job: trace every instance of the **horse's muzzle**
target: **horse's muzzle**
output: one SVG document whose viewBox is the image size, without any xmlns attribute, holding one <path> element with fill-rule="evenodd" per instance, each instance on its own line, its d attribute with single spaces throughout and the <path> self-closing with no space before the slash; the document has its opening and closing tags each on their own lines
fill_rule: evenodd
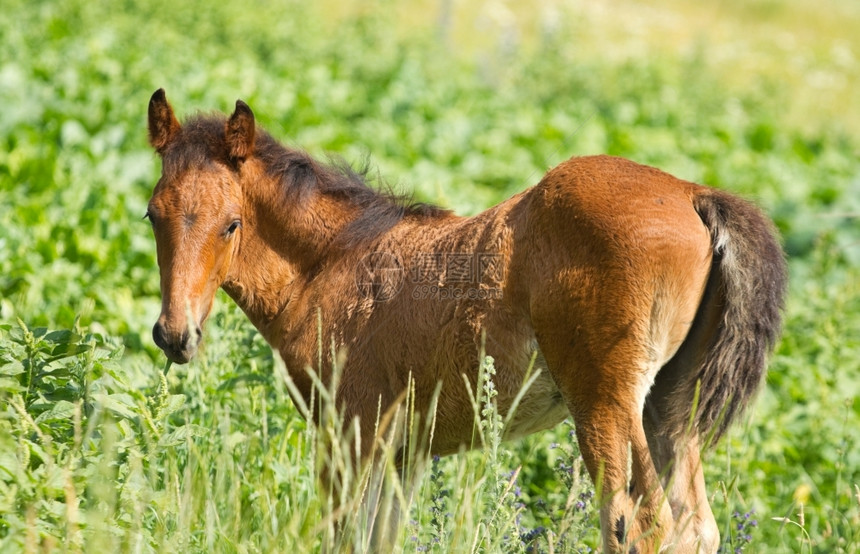
<svg viewBox="0 0 860 554">
<path fill-rule="evenodd" d="M 180 334 L 170 333 L 160 320 L 154 325 L 152 333 L 154 341 L 158 347 L 162 349 L 168 359 L 177 364 L 185 364 L 193 357 L 197 350 L 197 347 L 202 337 L 202 331 L 199 326 L 195 326 L 193 334 L 187 329 Z"/>
</svg>

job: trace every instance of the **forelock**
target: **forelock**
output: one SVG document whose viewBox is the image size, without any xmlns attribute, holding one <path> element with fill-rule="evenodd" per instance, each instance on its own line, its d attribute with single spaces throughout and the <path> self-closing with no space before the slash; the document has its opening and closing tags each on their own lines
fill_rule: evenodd
<svg viewBox="0 0 860 554">
<path fill-rule="evenodd" d="M 212 166 L 216 163 L 228 163 L 228 151 L 224 131 L 226 120 L 222 115 L 196 115 L 184 122 L 179 133 L 163 154 L 163 173 L 168 178 L 175 178 L 188 171 L 197 168 L 207 168 Z"/>
</svg>

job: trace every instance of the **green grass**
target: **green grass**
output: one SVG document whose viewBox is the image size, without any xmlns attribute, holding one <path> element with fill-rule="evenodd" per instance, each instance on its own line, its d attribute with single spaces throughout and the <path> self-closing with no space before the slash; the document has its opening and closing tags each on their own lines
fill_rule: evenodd
<svg viewBox="0 0 860 554">
<path fill-rule="evenodd" d="M 8 2 L 0 15 L 0 347 L 0 551 L 314 551 L 334 541 L 331 494 L 316 477 L 334 426 L 308 427 L 291 401 L 281 366 L 225 295 L 220 295 L 200 358 L 188 366 L 166 368 L 149 334 L 160 308 L 154 241 L 142 214 L 160 168 L 145 139 L 146 106 L 152 91 L 163 86 L 182 116 L 198 110 L 230 110 L 237 97 L 248 101 L 261 123 L 276 136 L 320 156 L 330 152 L 358 162 L 367 154 L 384 179 L 420 198 L 472 214 L 536 182 L 547 168 L 575 154 L 614 153 L 753 198 L 774 218 L 783 236 L 792 274 L 785 328 L 764 388 L 750 414 L 706 459 L 707 481 L 727 552 L 859 552 L 860 537 L 860 138 L 857 130 L 858 14 L 844 3 L 792 1 L 723 2 L 717 7 L 677 0 L 644 5 L 628 0 L 604 9 L 548 3 L 529 9 L 497 2 L 453 4 L 451 19 L 439 18 L 444 2 L 329 3 L 261 2 L 251 8 L 205 3 Z M 579 462 L 571 425 L 499 446 L 493 404 L 475 400 L 487 438 L 477 452 L 428 461 L 410 489 L 389 486 L 380 493 L 404 511 L 394 539 L 403 551 L 586 551 L 599 543 L 592 489 Z M 359 509 L 351 511 L 343 540 L 360 546 L 369 540 Z M 348 506 L 362 495 L 365 474 L 354 474 L 343 495 Z"/>
</svg>

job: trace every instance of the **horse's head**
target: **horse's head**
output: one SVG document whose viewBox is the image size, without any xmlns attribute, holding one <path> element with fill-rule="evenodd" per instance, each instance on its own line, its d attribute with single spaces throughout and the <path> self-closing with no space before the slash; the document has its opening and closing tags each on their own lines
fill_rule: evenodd
<svg viewBox="0 0 860 554">
<path fill-rule="evenodd" d="M 253 114 L 247 105 L 238 100 L 232 117 L 214 127 L 211 120 L 193 120 L 182 125 L 177 120 L 163 90 L 159 89 L 151 98 L 148 113 L 149 140 L 162 159 L 162 175 L 153 192 L 146 215 L 151 222 L 155 236 L 161 281 L 162 311 L 153 331 L 154 340 L 172 362 L 186 363 L 193 357 L 202 334 L 202 327 L 210 311 L 216 291 L 229 275 L 232 261 L 241 241 L 244 201 L 237 170 L 253 150 L 255 127 Z"/>
</svg>

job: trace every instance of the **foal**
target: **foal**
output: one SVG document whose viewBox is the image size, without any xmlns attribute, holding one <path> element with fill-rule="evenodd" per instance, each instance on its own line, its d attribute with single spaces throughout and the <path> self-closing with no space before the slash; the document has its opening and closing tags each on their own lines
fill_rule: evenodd
<svg viewBox="0 0 860 554">
<path fill-rule="evenodd" d="M 716 552 L 720 534 L 707 500 L 699 449 L 710 435 L 718 440 L 760 386 L 768 353 L 777 340 L 786 279 L 784 259 L 771 224 L 755 207 L 735 197 L 620 158 L 601 156 L 570 159 L 548 172 L 537 185 L 474 217 L 460 217 L 436 207 L 409 204 L 371 189 L 351 170 L 323 165 L 302 152 L 286 148 L 256 126 L 251 109 L 239 100 L 230 118 L 205 115 L 179 123 L 162 89 L 149 104 L 149 140 L 162 159 L 163 171 L 146 211 L 154 230 L 161 276 L 162 312 L 153 330 L 154 340 L 172 361 L 185 364 L 194 354 L 217 288 L 223 288 L 283 359 L 300 395 L 309 400 L 314 384 L 306 369 L 315 367 L 323 383 L 330 383 L 332 359 L 318 360 L 318 334 L 348 353 L 336 392 L 337 404 L 365 437 L 374 437 L 377 410 L 395 406 L 411 381 L 417 414 L 427 410 L 439 386 L 432 454 L 449 454 L 470 443 L 473 413 L 463 375 L 475 389 L 481 346 L 495 359 L 498 409 L 506 414 L 523 384 L 532 358 L 541 372 L 519 403 L 507 432 L 511 438 L 546 429 L 572 414 L 583 458 L 593 480 L 602 479 L 600 517 L 606 552 Z M 363 440 L 362 456 L 368 456 L 371 440 Z"/>
</svg>

